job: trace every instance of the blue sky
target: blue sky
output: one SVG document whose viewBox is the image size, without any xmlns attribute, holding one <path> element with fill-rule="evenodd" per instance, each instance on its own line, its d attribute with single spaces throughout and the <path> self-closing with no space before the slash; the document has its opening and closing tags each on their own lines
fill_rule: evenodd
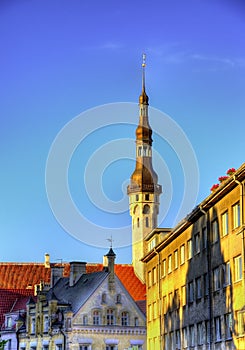
<svg viewBox="0 0 245 350">
<path fill-rule="evenodd" d="M 245 68 L 245 6 L 242 1 L 195 0 L 177 1 L 112 1 L 18 0 L 2 0 L 0 4 L 0 26 L 1 48 L 0 62 L 1 170 L 1 206 L 0 211 L 1 261 L 42 261 L 45 253 L 50 253 L 52 262 L 57 259 L 70 260 L 100 261 L 106 250 L 85 244 L 68 233 L 55 218 L 49 204 L 45 184 L 45 169 L 51 145 L 62 128 L 81 113 L 105 104 L 124 102 L 137 103 L 141 87 L 141 56 L 144 51 L 147 56 L 146 82 L 150 105 L 171 117 L 186 136 L 192 146 L 196 156 L 200 176 L 196 204 L 209 195 L 211 186 L 231 167 L 237 168 L 244 162 Z M 80 212 L 95 225 L 90 229 L 79 227 L 85 236 L 95 237 L 96 227 L 104 227 L 110 237 L 110 228 L 130 225 L 130 218 L 124 203 L 124 212 L 118 215 L 96 208 L 90 201 L 83 178 L 87 163 L 100 148 L 114 140 L 134 139 L 134 126 L 126 124 L 129 116 L 125 116 L 125 125 L 104 126 L 81 142 L 72 156 L 68 177 L 71 195 Z M 154 146 L 166 165 L 173 189 L 170 207 L 161 226 L 173 226 L 185 189 L 183 171 L 177 151 L 155 133 Z M 134 168 L 134 160 L 115 160 L 100 174 L 96 174 L 101 178 L 104 194 L 114 202 L 126 197 L 122 192 Z M 131 263 L 131 247 L 116 249 L 118 262 Z M 168 193 L 167 171 L 160 174 L 164 193 Z M 159 133 L 164 132 L 165 124 L 161 123 Z M 161 199 L 163 207 L 166 197 L 163 192 Z M 105 246 L 106 242 L 98 242 L 98 246 Z M 137 123 L 137 104 L 134 122 Z M 87 122 L 85 113 L 84 130 Z M 113 237 L 117 247 L 117 238 Z"/>
</svg>

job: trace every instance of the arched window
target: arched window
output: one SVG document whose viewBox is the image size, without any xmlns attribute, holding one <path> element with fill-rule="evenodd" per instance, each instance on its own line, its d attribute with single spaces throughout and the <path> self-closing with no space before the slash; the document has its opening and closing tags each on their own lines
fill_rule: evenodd
<svg viewBox="0 0 245 350">
<path fill-rule="evenodd" d="M 149 214 L 150 212 L 150 207 L 147 203 L 145 206 L 144 204 L 143 210 L 143 214 Z"/>
<path fill-rule="evenodd" d="M 115 311 L 112 309 L 107 309 L 107 325 L 114 325 L 115 321 Z"/>
<path fill-rule="evenodd" d="M 129 313 L 125 311 L 123 313 L 122 311 L 121 318 L 121 322 L 122 326 L 128 326 L 129 324 Z"/>
<path fill-rule="evenodd" d="M 100 325 L 101 323 L 101 319 L 100 315 L 101 315 L 99 310 L 94 310 L 92 316 L 93 314 L 93 325 Z"/>
</svg>

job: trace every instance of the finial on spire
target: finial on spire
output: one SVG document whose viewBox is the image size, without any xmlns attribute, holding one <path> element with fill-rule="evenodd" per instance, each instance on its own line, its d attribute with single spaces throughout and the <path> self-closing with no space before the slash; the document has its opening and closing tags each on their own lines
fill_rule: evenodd
<svg viewBox="0 0 245 350">
<path fill-rule="evenodd" d="M 112 236 L 110 238 L 106 238 L 108 239 L 106 240 L 110 242 L 110 248 L 112 248 L 112 243 L 113 241 Z"/>
<path fill-rule="evenodd" d="M 140 104 L 144 103 L 142 104 L 147 104 L 148 106 L 148 97 L 145 91 L 145 75 L 146 59 L 146 55 L 147 54 L 143 53 L 142 58 L 142 92 L 139 98 L 139 102 Z"/>
<path fill-rule="evenodd" d="M 147 54 L 143 53 L 142 58 L 142 67 L 145 67 L 146 65 L 146 55 Z"/>
</svg>

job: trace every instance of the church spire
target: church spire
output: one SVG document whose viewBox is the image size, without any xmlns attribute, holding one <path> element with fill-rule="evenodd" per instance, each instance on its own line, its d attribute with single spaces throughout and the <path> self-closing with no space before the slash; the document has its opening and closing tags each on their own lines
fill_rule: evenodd
<svg viewBox="0 0 245 350">
<path fill-rule="evenodd" d="M 159 205 L 159 196 L 162 191 L 161 185 L 158 184 L 158 177 L 152 166 L 152 130 L 149 123 L 148 116 L 148 98 L 145 87 L 145 55 L 143 55 L 142 72 L 142 91 L 139 100 L 139 122 L 136 131 L 136 160 L 135 169 L 131 176 L 127 192 L 129 196 L 130 204 L 130 214 L 132 217 L 132 260 L 135 272 L 143 281 L 145 280 L 144 271 L 144 264 L 140 261 L 146 253 L 146 244 L 144 240 L 147 234 L 157 227 L 157 220 Z"/>
</svg>

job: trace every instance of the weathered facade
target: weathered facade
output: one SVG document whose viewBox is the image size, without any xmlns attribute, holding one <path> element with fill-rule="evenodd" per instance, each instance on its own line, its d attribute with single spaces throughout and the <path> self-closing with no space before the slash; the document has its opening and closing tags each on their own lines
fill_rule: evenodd
<svg viewBox="0 0 245 350">
<path fill-rule="evenodd" d="M 51 288 L 41 286 L 37 292 L 37 300 L 35 301 L 31 298 L 27 304 L 26 317 L 22 324 L 19 324 L 18 337 L 19 350 L 93 350 L 97 349 L 112 350 L 122 350 L 132 348 L 142 350 L 146 350 L 146 320 L 144 314 L 115 274 L 114 267 L 115 254 L 111 248 L 106 257 L 108 261 L 103 270 L 91 273 L 86 273 L 86 264 L 79 262 L 71 262 L 70 277 L 63 277 L 62 267 L 53 267 L 51 281 Z"/>
<path fill-rule="evenodd" d="M 230 176 L 180 223 L 173 229 L 157 229 L 150 233 L 146 239 L 149 249 L 143 260 L 146 266 L 147 282 L 147 336 L 148 350 L 177 349 L 245 349 L 245 250 L 244 239 L 245 217 L 244 209 L 245 173 L 245 163 L 235 173 Z"/>
</svg>

